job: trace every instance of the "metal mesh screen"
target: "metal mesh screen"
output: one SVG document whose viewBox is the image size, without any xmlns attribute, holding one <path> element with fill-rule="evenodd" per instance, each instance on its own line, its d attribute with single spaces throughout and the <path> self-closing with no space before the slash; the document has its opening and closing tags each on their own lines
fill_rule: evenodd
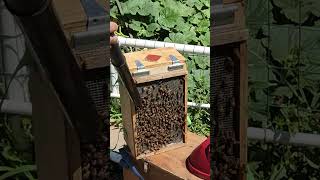
<svg viewBox="0 0 320 180">
<path fill-rule="evenodd" d="M 138 89 L 142 98 L 142 108 L 138 109 L 136 118 L 136 130 L 137 136 L 135 140 L 137 144 L 138 155 L 145 153 L 153 152 L 165 147 L 170 144 L 182 143 L 184 138 L 185 126 L 185 87 L 184 89 L 185 81 L 184 76 L 180 77 L 177 77 L 154 81 L 149 83 L 139 84 Z"/>
<path fill-rule="evenodd" d="M 214 178 L 219 179 L 235 179 L 239 174 L 240 153 L 239 144 L 240 135 L 239 132 L 239 80 L 239 62 L 233 54 L 233 48 L 227 46 L 223 49 L 218 49 L 225 53 L 217 54 L 211 59 L 211 77 L 210 84 L 212 89 L 211 92 L 211 102 L 212 106 L 211 111 L 212 116 L 211 120 L 212 126 L 211 138 L 212 146 L 212 156 L 211 156 L 213 164 L 212 169 Z"/>
</svg>

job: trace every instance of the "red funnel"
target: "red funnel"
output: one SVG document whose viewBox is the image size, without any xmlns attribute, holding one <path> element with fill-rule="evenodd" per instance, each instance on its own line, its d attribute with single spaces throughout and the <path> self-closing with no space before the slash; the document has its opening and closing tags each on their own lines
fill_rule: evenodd
<svg viewBox="0 0 320 180">
<path fill-rule="evenodd" d="M 195 149 L 187 159 L 186 162 L 187 170 L 188 168 L 189 172 L 202 179 L 209 180 L 210 178 L 210 138 L 207 138 L 206 140 Z"/>
</svg>

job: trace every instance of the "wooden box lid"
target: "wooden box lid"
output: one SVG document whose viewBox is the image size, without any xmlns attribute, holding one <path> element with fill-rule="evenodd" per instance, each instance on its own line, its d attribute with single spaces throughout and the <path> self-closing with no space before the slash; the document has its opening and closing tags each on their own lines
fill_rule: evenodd
<svg viewBox="0 0 320 180">
<path fill-rule="evenodd" d="M 137 84 L 147 82 L 179 76 L 183 76 L 187 75 L 187 66 L 185 62 L 186 61 L 183 55 L 178 52 L 175 48 L 169 47 L 160 48 L 129 53 L 124 54 L 128 66 L 131 73 L 132 73 L 133 77 Z M 173 61 L 169 58 L 171 54 L 176 57 L 180 64 L 180 68 L 174 69 L 176 68 L 170 69 L 173 65 Z M 139 73 L 136 61 L 137 59 L 144 67 L 144 71 L 148 71 L 148 73 L 141 75 L 136 75 Z M 145 58 L 149 55 L 161 56 L 155 61 L 149 60 Z"/>
<path fill-rule="evenodd" d="M 128 53 L 124 54 L 130 71 L 133 72 L 137 70 L 137 67 L 135 61 L 138 60 L 144 65 L 146 69 L 155 68 L 153 67 L 167 66 L 173 63 L 172 62 L 169 58 L 169 55 L 173 55 L 181 62 L 179 63 L 185 64 L 185 59 L 183 55 L 178 52 L 175 48 L 169 47 L 164 47 L 166 48 L 161 48 L 145 50 L 136 52 Z M 149 61 L 145 58 L 149 55 L 155 55 L 162 56 L 156 61 Z"/>
</svg>

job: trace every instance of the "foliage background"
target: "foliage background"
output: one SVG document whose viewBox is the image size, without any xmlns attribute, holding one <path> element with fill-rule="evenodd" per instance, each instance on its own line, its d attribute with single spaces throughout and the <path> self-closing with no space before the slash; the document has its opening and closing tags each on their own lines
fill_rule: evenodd
<svg viewBox="0 0 320 180">
<path fill-rule="evenodd" d="M 319 117 L 320 100 L 319 102 L 320 62 L 320 1 L 316 0 L 246 0 L 247 10 L 247 26 L 250 32 L 250 36 L 248 45 L 249 51 L 249 86 L 250 94 L 249 111 L 250 115 L 249 124 L 251 126 L 292 132 L 319 133 L 320 129 Z M 271 180 L 298 179 L 309 179 L 314 180 L 320 178 L 320 170 L 319 172 L 320 159 L 318 155 L 320 151 L 316 148 L 303 147 L 299 148 L 288 145 L 269 144 L 262 142 L 250 142 L 248 155 L 250 163 L 249 170 L 251 179 L 266 179 Z"/>
</svg>

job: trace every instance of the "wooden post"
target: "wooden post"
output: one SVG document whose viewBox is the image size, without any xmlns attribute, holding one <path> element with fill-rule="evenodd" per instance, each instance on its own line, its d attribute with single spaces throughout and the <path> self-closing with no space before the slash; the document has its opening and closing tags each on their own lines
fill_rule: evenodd
<svg viewBox="0 0 320 180">
<path fill-rule="evenodd" d="M 37 171 L 39 180 L 81 180 L 80 147 L 78 137 L 75 132 L 67 122 L 65 114 L 59 101 L 56 97 L 56 95 L 48 85 L 48 82 L 45 82 L 38 70 L 32 70 L 29 84 L 32 104 L 33 104 L 33 128 L 35 140 L 35 148 Z"/>
<path fill-rule="evenodd" d="M 247 137 L 248 117 L 248 71 L 247 50 L 247 44 L 245 40 L 244 42 L 240 43 L 240 49 L 239 47 L 240 53 L 240 146 L 240 170 L 241 168 L 240 179 L 242 180 L 246 180 L 246 174 L 247 154 Z"/>
</svg>

